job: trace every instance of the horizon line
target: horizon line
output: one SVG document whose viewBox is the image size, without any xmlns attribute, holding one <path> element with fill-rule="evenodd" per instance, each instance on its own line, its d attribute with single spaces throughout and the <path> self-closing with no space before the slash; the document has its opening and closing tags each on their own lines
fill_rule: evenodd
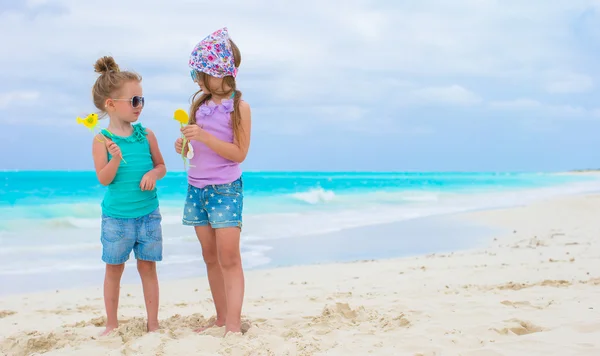
<svg viewBox="0 0 600 356">
<path fill-rule="evenodd" d="M 595 172 L 600 171 L 600 168 L 576 168 L 578 169 L 558 170 L 538 170 L 534 171 L 522 170 L 483 170 L 479 171 L 475 170 L 397 170 L 275 170 L 245 170 L 241 173 L 565 173 L 588 172 Z M 13 172 L 56 172 L 91 173 L 96 173 L 93 169 L 86 170 L 80 169 L 45 169 L 41 170 L 25 169 L 2 169 L 0 172 L 6 173 Z M 188 173 L 184 170 L 168 170 L 167 173 Z"/>
</svg>

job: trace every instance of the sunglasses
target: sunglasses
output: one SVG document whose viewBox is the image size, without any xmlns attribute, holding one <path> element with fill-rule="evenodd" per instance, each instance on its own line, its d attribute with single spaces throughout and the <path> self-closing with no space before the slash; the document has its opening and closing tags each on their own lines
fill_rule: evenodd
<svg viewBox="0 0 600 356">
<path fill-rule="evenodd" d="M 132 107 L 135 108 L 141 106 L 143 107 L 145 103 L 145 100 L 143 96 L 134 96 L 130 99 L 113 99 L 111 100 L 118 101 L 128 101 L 130 102 Z"/>
</svg>

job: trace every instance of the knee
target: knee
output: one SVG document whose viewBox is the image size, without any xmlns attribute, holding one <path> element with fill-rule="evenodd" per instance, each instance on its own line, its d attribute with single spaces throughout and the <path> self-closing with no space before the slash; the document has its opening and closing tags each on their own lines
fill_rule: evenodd
<svg viewBox="0 0 600 356">
<path fill-rule="evenodd" d="M 118 265 L 111 264 L 107 264 L 106 267 L 106 277 L 109 278 L 120 278 L 124 270 L 125 264 L 116 264 Z"/>
<path fill-rule="evenodd" d="M 219 256 L 219 261 L 222 268 L 227 270 L 228 269 L 232 269 L 237 268 L 241 266 L 241 257 L 239 251 L 230 251 L 226 250 L 221 252 Z"/>
<path fill-rule="evenodd" d="M 156 264 L 155 262 L 149 261 L 138 260 L 137 264 L 137 268 L 140 275 L 148 275 L 155 274 L 156 272 Z"/>
<path fill-rule="evenodd" d="M 203 261 L 204 259 L 205 264 L 209 267 L 218 265 L 219 262 L 217 253 L 216 249 L 207 249 L 202 251 Z"/>
</svg>

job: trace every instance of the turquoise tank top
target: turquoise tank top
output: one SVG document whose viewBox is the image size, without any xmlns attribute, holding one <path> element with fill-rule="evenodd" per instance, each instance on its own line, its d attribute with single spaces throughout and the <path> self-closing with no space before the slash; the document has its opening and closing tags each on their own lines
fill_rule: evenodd
<svg viewBox="0 0 600 356">
<path fill-rule="evenodd" d="M 147 133 L 146 129 L 140 124 L 136 124 L 131 126 L 133 127 L 133 132 L 131 136 L 125 137 L 117 136 L 104 129 L 102 130 L 102 134 L 115 142 L 119 147 L 126 163 L 121 162 L 114 179 L 109 185 L 102 202 L 102 212 L 104 215 L 116 218 L 137 218 L 148 214 L 154 211 L 158 206 L 157 189 L 142 191 L 140 187 L 140 183 L 142 178 L 146 173 L 154 168 L 150 151 L 150 146 L 146 137 Z M 113 159 L 112 155 L 108 154 L 108 160 Z"/>
</svg>

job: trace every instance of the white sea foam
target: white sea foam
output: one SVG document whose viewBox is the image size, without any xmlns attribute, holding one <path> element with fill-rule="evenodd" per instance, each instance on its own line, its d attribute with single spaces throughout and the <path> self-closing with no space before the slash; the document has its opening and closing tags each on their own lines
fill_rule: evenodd
<svg viewBox="0 0 600 356">
<path fill-rule="evenodd" d="M 600 181 L 593 180 L 543 188 L 493 191 L 461 194 L 419 190 L 409 191 L 357 193 L 342 194 L 320 188 L 311 189 L 288 196 L 290 200 L 304 203 L 305 209 L 282 213 L 245 213 L 242 237 L 242 250 L 245 267 L 250 268 L 269 263 L 269 240 L 304 236 L 378 224 L 471 210 L 519 205 L 542 199 L 563 195 L 600 191 Z M 100 260 L 101 248 L 99 238 L 100 218 L 67 216 L 41 220 L 10 220 L 9 231 L 0 231 L 0 276 L 31 275 L 54 272 L 93 271 L 101 270 L 104 266 Z M 201 250 L 192 228 L 181 225 L 180 209 L 167 207 L 163 209 L 164 261 L 160 264 L 165 267 L 193 265 L 202 269 Z"/>
<path fill-rule="evenodd" d="M 291 196 L 301 201 L 311 204 L 315 204 L 323 202 L 327 202 L 332 200 L 335 198 L 335 194 L 333 191 L 324 189 L 319 187 L 319 188 L 310 189 L 309 191 L 292 194 Z"/>
<path fill-rule="evenodd" d="M 81 255 L 77 258 L 60 259 L 58 254 L 53 257 L 38 258 L 34 264 L 27 260 L 20 260 L 19 262 L 8 265 L 3 265 L 0 269 L 0 276 L 8 276 L 29 275 L 80 271 L 82 272 L 104 270 L 105 264 L 98 258 L 87 258 Z M 266 264 L 271 260 L 263 254 L 270 250 L 270 246 L 250 245 L 242 248 L 242 259 L 246 268 L 250 268 Z M 182 265 L 194 264 L 199 266 L 203 265 L 203 259 L 201 253 L 194 254 L 169 254 L 167 258 L 160 262 L 159 269 L 175 267 Z M 134 266 L 135 260 L 131 257 L 126 264 Z"/>
<path fill-rule="evenodd" d="M 543 188 L 510 190 L 471 194 L 454 194 L 425 192 L 421 194 L 414 192 L 402 192 L 388 193 L 376 192 L 352 197 L 336 195 L 334 200 L 330 202 L 336 204 L 343 202 L 347 204 L 339 204 L 340 209 L 306 211 L 301 214 L 266 214 L 248 215 L 245 220 L 245 238 L 251 241 L 256 241 L 316 234 L 341 230 L 345 229 L 400 221 L 417 218 L 482 209 L 506 207 L 525 204 L 538 200 L 558 196 L 600 191 L 600 181 L 588 181 Z"/>
</svg>

